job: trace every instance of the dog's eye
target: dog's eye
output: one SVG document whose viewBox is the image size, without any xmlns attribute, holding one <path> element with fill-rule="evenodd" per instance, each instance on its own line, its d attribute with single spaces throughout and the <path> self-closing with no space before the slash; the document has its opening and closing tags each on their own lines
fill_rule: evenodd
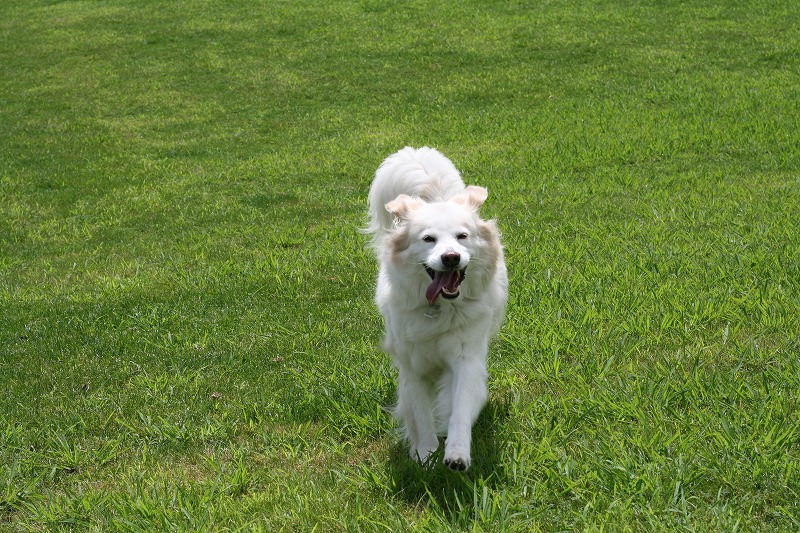
<svg viewBox="0 0 800 533">
<path fill-rule="evenodd" d="M 425 235 L 422 240 L 427 243 L 434 243 L 436 242 L 436 238 L 432 236 L 428 235 Z"/>
<path fill-rule="evenodd" d="M 457 239 L 460 240 L 464 240 L 468 238 L 468 234 L 464 232 L 457 234 Z"/>
</svg>

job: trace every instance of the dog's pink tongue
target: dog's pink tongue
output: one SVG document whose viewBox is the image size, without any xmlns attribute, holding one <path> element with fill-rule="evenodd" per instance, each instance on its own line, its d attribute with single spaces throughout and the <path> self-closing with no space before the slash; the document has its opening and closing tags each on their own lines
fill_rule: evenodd
<svg viewBox="0 0 800 533">
<path fill-rule="evenodd" d="M 426 290 L 426 298 L 431 306 L 433 305 L 441 293 L 443 288 L 447 287 L 450 292 L 454 292 L 457 287 L 456 281 L 459 275 L 458 270 L 447 272 L 442 272 L 436 271 L 434 278 Z"/>
<path fill-rule="evenodd" d="M 440 294 L 443 284 L 443 280 L 444 276 L 442 272 L 436 272 L 433 280 L 430 284 L 426 290 L 426 298 L 429 303 L 429 305 L 433 305 Z"/>
</svg>

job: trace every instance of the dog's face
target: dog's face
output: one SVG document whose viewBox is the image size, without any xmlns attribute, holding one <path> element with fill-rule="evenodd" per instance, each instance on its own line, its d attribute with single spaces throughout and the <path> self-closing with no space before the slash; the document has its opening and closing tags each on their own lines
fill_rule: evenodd
<svg viewBox="0 0 800 533">
<path fill-rule="evenodd" d="M 431 306 L 441 296 L 447 299 L 456 299 L 460 294 L 461 283 L 465 279 L 467 268 L 481 245 L 481 221 L 478 215 L 478 210 L 485 200 L 488 193 L 484 188 L 471 186 L 446 202 L 430 203 L 403 195 L 388 203 L 385 208 L 399 220 L 399 226 L 390 239 L 391 256 L 397 261 L 429 277 L 430 281 L 425 290 L 425 296 Z"/>
</svg>

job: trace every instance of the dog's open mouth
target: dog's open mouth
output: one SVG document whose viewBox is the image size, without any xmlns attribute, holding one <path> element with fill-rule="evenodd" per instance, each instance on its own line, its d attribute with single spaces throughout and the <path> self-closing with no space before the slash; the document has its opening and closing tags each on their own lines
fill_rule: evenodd
<svg viewBox="0 0 800 533">
<path fill-rule="evenodd" d="M 443 271 L 436 271 L 426 265 L 425 268 L 432 281 L 426 290 L 426 298 L 432 306 L 440 295 L 448 299 L 453 299 L 459 296 L 460 283 L 465 279 L 465 269 L 458 270 L 458 269 Z"/>
</svg>

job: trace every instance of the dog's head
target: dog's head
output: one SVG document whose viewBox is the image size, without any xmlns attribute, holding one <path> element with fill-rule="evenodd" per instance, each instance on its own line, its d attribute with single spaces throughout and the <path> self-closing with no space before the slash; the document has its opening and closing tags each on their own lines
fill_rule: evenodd
<svg viewBox="0 0 800 533">
<path fill-rule="evenodd" d="M 417 267 L 431 278 L 424 294 L 430 306 L 441 296 L 447 299 L 457 298 L 471 260 L 482 247 L 487 224 L 479 218 L 478 211 L 488 196 L 487 190 L 481 187 L 471 186 L 444 202 L 428 203 L 418 198 L 402 195 L 386 204 L 385 208 L 394 216 L 397 222 L 397 229 L 390 237 L 390 252 L 394 260 Z"/>
</svg>

